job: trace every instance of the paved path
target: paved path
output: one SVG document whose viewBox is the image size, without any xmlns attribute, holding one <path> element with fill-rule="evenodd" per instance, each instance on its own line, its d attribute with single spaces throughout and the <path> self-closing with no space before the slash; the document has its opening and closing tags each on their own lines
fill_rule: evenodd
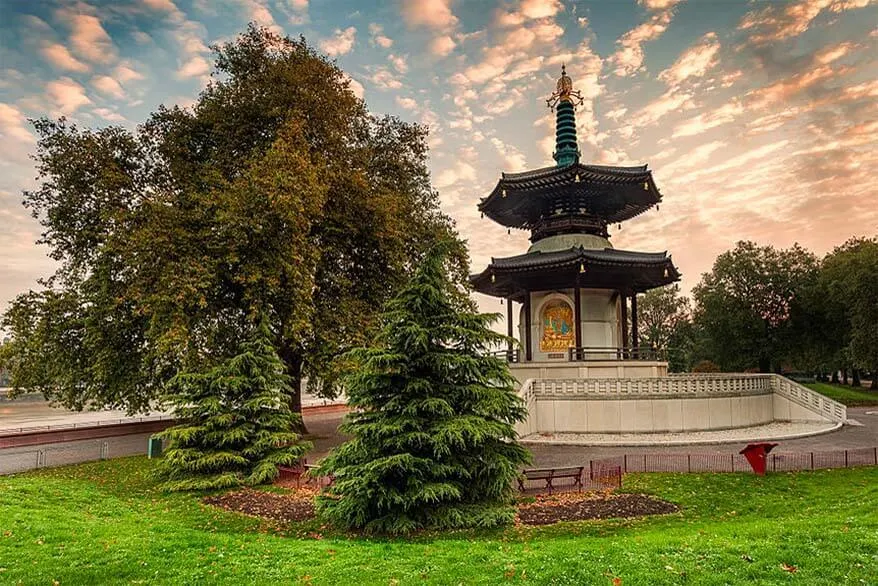
<svg viewBox="0 0 878 586">
<path fill-rule="evenodd" d="M 95 424 L 99 422 L 118 421 L 136 421 L 143 416 L 166 416 L 170 414 L 164 411 L 155 411 L 147 415 L 141 414 L 130 418 L 125 411 L 115 410 L 91 411 L 78 412 L 52 406 L 46 401 L 29 396 L 14 400 L 6 400 L 0 392 L 0 433 L 7 431 L 13 431 L 23 427 L 64 426 Z M 332 401 L 328 401 L 313 396 L 305 395 L 303 399 L 303 406 L 308 407 L 319 406 L 336 403 Z"/>
<path fill-rule="evenodd" d="M 527 445 L 532 454 L 534 467 L 557 467 L 573 465 L 582 465 L 592 459 L 625 454 L 670 454 L 691 453 L 724 454 L 737 453 L 747 444 L 743 443 L 708 444 L 684 446 L 613 447 L 560 446 L 556 445 Z M 779 441 L 775 453 L 791 453 L 817 451 L 829 451 L 878 446 L 878 407 L 848 408 L 848 417 L 857 420 L 862 426 L 845 426 L 836 431 L 821 435 L 796 439 Z M 309 432 L 317 437 L 314 450 L 307 456 L 310 461 L 318 460 L 327 454 L 330 448 L 345 440 L 336 429 L 344 414 L 332 413 L 305 419 Z"/>
</svg>

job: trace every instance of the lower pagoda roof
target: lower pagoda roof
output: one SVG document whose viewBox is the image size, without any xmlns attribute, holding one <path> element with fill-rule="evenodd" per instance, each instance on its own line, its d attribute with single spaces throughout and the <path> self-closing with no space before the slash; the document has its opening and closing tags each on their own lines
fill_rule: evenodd
<svg viewBox="0 0 878 586">
<path fill-rule="evenodd" d="M 680 274 L 667 252 L 653 253 L 619 250 L 610 248 L 598 249 L 588 249 L 579 246 L 568 249 L 550 252 L 532 252 L 511 257 L 493 259 L 490 265 L 482 272 L 469 278 L 476 291 L 493 297 L 522 298 L 526 292 L 565 289 L 578 285 L 583 288 L 612 289 L 631 292 L 641 292 L 679 281 Z"/>
</svg>

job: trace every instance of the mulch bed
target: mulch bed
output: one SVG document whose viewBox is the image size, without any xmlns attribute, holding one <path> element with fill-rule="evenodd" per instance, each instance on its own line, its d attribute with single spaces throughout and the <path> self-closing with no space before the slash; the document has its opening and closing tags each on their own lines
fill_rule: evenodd
<svg viewBox="0 0 878 586">
<path fill-rule="evenodd" d="M 249 489 L 203 498 L 205 504 L 217 506 L 224 509 L 249 515 L 281 522 L 289 522 L 309 520 L 315 517 L 314 497 L 316 491 L 305 489 L 301 489 L 293 493 L 281 494 Z"/>
<path fill-rule="evenodd" d="M 677 505 L 648 495 L 640 494 L 617 493 L 604 492 L 564 493 L 547 496 L 538 496 L 534 502 L 519 504 L 518 523 L 525 525 L 550 525 L 558 522 L 618 518 L 627 518 L 674 513 L 680 509 Z"/>
<path fill-rule="evenodd" d="M 614 493 L 606 491 L 601 492 L 567 493 L 537 496 L 535 502 L 519 503 L 516 524 L 536 526 L 568 521 L 639 517 L 649 515 L 676 513 L 680 508 L 675 504 L 642 494 Z M 205 498 L 202 502 L 232 511 L 284 523 L 309 520 L 315 517 L 314 499 L 317 489 L 304 487 L 293 492 L 283 494 L 247 489 Z"/>
</svg>

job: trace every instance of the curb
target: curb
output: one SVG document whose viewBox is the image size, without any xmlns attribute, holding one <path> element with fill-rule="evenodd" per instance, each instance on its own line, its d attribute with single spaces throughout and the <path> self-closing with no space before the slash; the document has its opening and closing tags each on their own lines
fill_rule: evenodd
<svg viewBox="0 0 878 586">
<path fill-rule="evenodd" d="M 566 440 L 529 440 L 525 438 L 519 439 L 520 443 L 532 446 L 542 445 L 555 446 L 611 447 L 643 447 L 666 446 L 709 445 L 716 445 L 735 444 L 771 441 L 789 440 L 826 434 L 838 430 L 843 426 L 843 422 L 839 422 L 828 428 L 814 431 L 794 433 L 783 435 L 768 435 L 734 439 L 704 439 L 682 440 L 669 440 L 661 441 L 655 440 L 607 442 L 597 442 Z"/>
</svg>

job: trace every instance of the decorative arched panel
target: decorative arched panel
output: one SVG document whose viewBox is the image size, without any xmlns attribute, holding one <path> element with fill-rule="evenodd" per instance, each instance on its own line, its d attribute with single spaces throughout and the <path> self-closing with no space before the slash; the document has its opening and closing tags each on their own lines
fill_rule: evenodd
<svg viewBox="0 0 878 586">
<path fill-rule="evenodd" d="M 541 325 L 540 352 L 566 352 L 568 348 L 575 345 L 575 322 L 573 308 L 566 300 L 555 298 L 544 304 L 541 310 Z"/>
</svg>

